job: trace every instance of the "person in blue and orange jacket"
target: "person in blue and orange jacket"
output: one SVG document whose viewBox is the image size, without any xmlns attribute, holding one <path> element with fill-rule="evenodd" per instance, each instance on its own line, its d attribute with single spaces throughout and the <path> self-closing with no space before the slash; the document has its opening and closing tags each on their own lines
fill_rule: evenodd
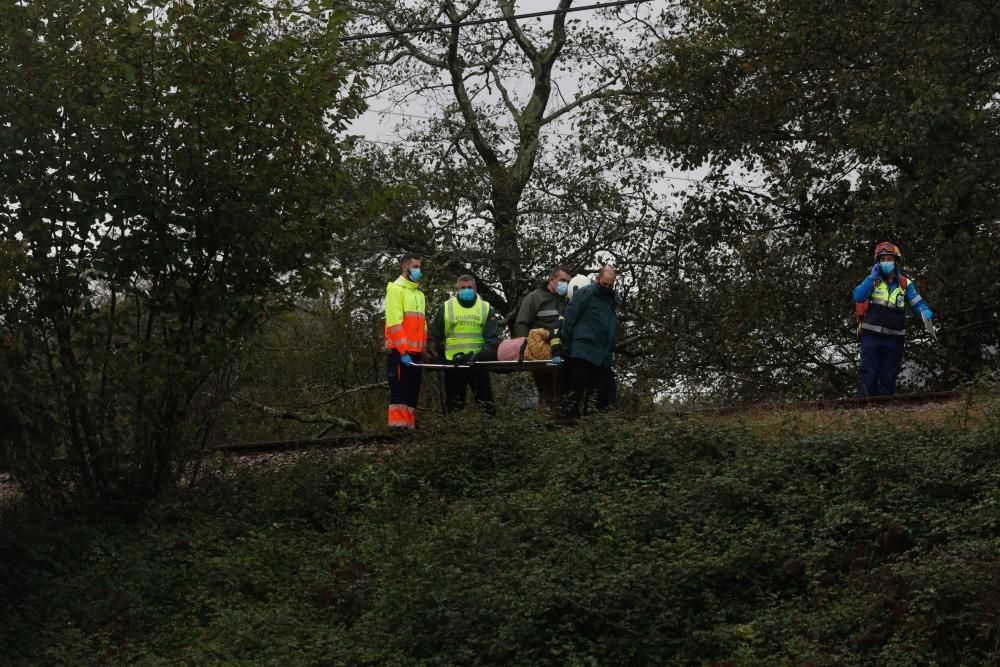
<svg viewBox="0 0 1000 667">
<path fill-rule="evenodd" d="M 388 427 L 393 430 L 414 429 L 416 424 L 415 415 L 421 381 L 421 369 L 412 365 L 423 353 L 427 338 L 425 314 L 425 297 L 419 286 L 422 276 L 420 256 L 412 253 L 405 253 L 400 260 L 401 275 L 387 285 L 385 301 L 385 346 L 389 353 L 387 367 L 390 396 L 388 410 Z"/>
<path fill-rule="evenodd" d="M 890 242 L 880 242 L 875 249 L 875 262 L 870 273 L 853 291 L 853 298 L 858 307 L 860 346 L 860 397 L 894 394 L 905 342 L 905 308 L 908 304 L 917 316 L 930 320 L 933 316 L 932 311 L 919 294 L 913 281 L 904 276 L 900 269 L 902 258 L 900 249 Z"/>
</svg>

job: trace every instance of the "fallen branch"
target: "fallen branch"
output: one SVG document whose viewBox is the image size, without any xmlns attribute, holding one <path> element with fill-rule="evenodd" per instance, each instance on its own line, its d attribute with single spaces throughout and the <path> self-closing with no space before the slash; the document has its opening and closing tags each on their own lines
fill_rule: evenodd
<svg viewBox="0 0 1000 667">
<path fill-rule="evenodd" d="M 234 397 L 231 401 L 254 409 L 274 418 L 293 420 L 305 424 L 321 424 L 327 426 L 315 437 L 322 437 L 335 427 L 348 431 L 361 431 L 361 425 L 355 420 L 327 414 L 305 414 L 292 410 L 281 410 L 240 397 Z"/>
</svg>

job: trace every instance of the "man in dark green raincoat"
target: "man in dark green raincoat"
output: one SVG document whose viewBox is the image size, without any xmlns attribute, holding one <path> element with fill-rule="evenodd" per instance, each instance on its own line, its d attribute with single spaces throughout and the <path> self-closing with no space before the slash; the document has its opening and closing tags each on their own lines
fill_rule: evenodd
<svg viewBox="0 0 1000 667">
<path fill-rule="evenodd" d="M 598 273 L 595 283 L 577 290 L 566 311 L 561 336 L 566 363 L 563 378 L 564 391 L 561 406 L 562 417 L 574 418 L 587 411 L 591 402 L 596 403 L 597 410 L 605 410 L 613 406 L 614 398 L 614 383 L 611 369 L 616 336 L 616 315 L 618 299 L 614 289 L 616 273 L 612 266 L 604 266 Z"/>
</svg>

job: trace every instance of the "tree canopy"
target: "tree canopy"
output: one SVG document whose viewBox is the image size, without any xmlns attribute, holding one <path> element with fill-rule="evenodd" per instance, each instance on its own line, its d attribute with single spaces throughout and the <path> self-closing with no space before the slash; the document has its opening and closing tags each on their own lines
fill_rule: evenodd
<svg viewBox="0 0 1000 667">
<path fill-rule="evenodd" d="M 587 273 L 608 260 L 618 266 L 622 304 L 616 365 L 622 391 L 648 403 L 689 393 L 725 400 L 850 396 L 856 387 L 856 348 L 850 291 L 870 269 L 875 243 L 889 239 L 903 248 L 904 269 L 938 316 L 940 345 L 912 329 L 903 377 L 906 388 L 950 388 L 998 366 L 1000 306 L 989 287 L 1000 278 L 998 211 L 998 11 L 979 2 L 800 3 L 794 0 L 677 1 L 602 8 L 584 21 L 565 0 L 547 17 L 520 17 L 514 1 L 309 3 L 224 0 L 153 3 L 132 0 L 2 2 L 0 164 L 0 328 L 3 339 L 2 462 L 38 488 L 60 488 L 45 460 L 65 454 L 82 470 L 85 488 L 99 496 L 157 488 L 180 477 L 239 379 L 259 383 L 242 397 L 265 408 L 283 384 L 266 381 L 266 373 L 293 378 L 304 367 L 315 380 L 301 401 L 320 407 L 323 370 L 286 350 L 247 375 L 247 352 L 263 340 L 293 342 L 309 334 L 335 373 L 336 396 L 353 397 L 380 386 L 380 295 L 402 250 L 426 255 L 430 309 L 459 273 L 474 272 L 483 296 L 505 314 L 556 263 Z M 348 125 L 373 99 L 389 110 L 418 96 L 428 104 L 402 143 L 388 148 L 345 138 Z M 324 421 L 359 427 L 358 415 L 342 414 Z M 291 305 L 300 313 L 278 320 L 270 316 Z M 343 41 L 379 28 L 390 35 Z"/>
<path fill-rule="evenodd" d="M 2 455 L 24 478 L 45 482 L 44 464 L 54 455 L 68 456 L 83 472 L 84 488 L 100 496 L 154 489 L 179 476 L 190 452 L 202 442 L 216 404 L 249 342 L 267 313 L 314 288 L 326 269 L 340 220 L 335 207 L 343 180 L 341 132 L 361 101 L 348 84 L 349 66 L 338 43 L 339 23 L 277 5 L 267 7 L 245 0 L 160 3 L 85 0 L 42 2 L 0 4 L 4 123 L 0 124 L 0 220 L 10 294 L 0 315 L 4 346 Z"/>
<path fill-rule="evenodd" d="M 648 174 L 642 164 L 625 159 L 614 145 L 603 141 L 600 128 L 579 125 L 580 112 L 597 101 L 623 92 L 620 64 L 630 59 L 630 46 L 619 39 L 619 33 L 635 17 L 626 10 L 607 10 L 590 23 L 568 14 L 573 0 L 560 0 L 553 15 L 522 20 L 513 0 L 403 3 L 367 0 L 353 4 L 357 30 L 377 28 L 394 34 L 383 39 L 380 56 L 373 61 L 374 92 L 384 107 L 420 96 L 427 101 L 432 115 L 407 138 L 417 145 L 404 155 L 409 176 L 418 178 L 433 224 L 416 248 L 435 259 L 437 267 L 454 275 L 472 269 L 481 276 L 486 297 L 505 313 L 557 262 L 581 269 L 594 269 L 594 253 L 621 252 L 644 214 L 633 204 L 647 199 Z M 412 34 L 405 29 L 439 23 L 446 28 Z"/>
<path fill-rule="evenodd" d="M 866 274 L 876 242 L 889 239 L 903 248 L 904 267 L 939 316 L 942 332 L 940 349 L 915 341 L 911 374 L 917 386 L 948 387 L 996 361 L 1000 324 L 1000 303 L 989 288 L 1000 276 L 1000 241 L 996 136 L 1000 130 L 997 27 L 1000 14 L 994 6 L 976 2 L 801 3 L 794 0 L 728 0 L 724 2 L 686 2 L 661 29 L 662 39 L 647 42 L 657 62 L 642 72 L 637 92 L 616 109 L 619 139 L 644 154 L 666 158 L 679 167 L 707 169 L 705 181 L 686 198 L 677 234 L 688 244 L 676 250 L 675 275 L 689 276 L 669 284 L 668 312 L 699 332 L 680 337 L 695 365 L 761 386 L 769 382 L 810 392 L 847 391 L 852 374 L 849 318 L 851 289 Z"/>
</svg>

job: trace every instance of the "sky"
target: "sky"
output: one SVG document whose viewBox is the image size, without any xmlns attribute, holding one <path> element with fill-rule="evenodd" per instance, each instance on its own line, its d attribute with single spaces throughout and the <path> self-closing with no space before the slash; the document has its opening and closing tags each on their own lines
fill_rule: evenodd
<svg viewBox="0 0 1000 667">
<path fill-rule="evenodd" d="M 368 100 L 369 109 L 347 129 L 350 134 L 359 136 L 363 141 L 386 147 L 407 143 L 411 127 L 429 119 L 441 110 L 442 106 L 451 101 L 450 91 L 446 90 L 433 97 L 411 97 L 401 104 L 388 95 L 377 95 Z M 684 171 L 658 160 L 647 160 L 648 165 L 652 168 L 665 170 L 663 177 L 655 181 L 652 186 L 670 208 L 679 208 L 681 197 L 705 176 L 707 169 Z M 561 99 L 571 99 L 581 86 L 581 74 L 587 74 L 556 67 L 553 74 L 554 90 L 549 106 L 551 110 Z M 532 0 L 518 2 L 514 10 L 519 14 L 548 11 L 558 8 L 558 0 Z M 668 0 L 651 0 L 640 5 L 625 6 L 622 11 L 633 13 L 640 11 L 644 17 L 653 17 L 671 4 Z M 589 27 L 595 27 L 608 20 L 593 9 L 568 13 L 567 22 L 578 21 Z M 543 135 L 571 136 L 574 132 L 572 113 L 558 122 L 543 128 Z M 526 76 L 517 82 L 507 84 L 513 91 L 530 92 L 531 80 Z M 500 16 L 501 12 L 494 2 L 487 1 L 479 17 Z M 520 23 L 540 26 L 551 24 L 551 15 L 546 17 L 521 19 Z M 618 31 L 623 41 L 634 40 L 637 31 Z M 579 0 L 573 4 L 578 8 L 596 4 L 595 0 Z M 574 36 L 571 28 L 570 39 Z"/>
<path fill-rule="evenodd" d="M 427 118 L 440 109 L 440 102 L 426 98 L 412 98 L 404 104 L 395 104 L 387 94 L 369 99 L 370 109 L 352 124 L 348 132 L 362 136 L 369 141 L 392 143 L 405 140 L 407 133 L 404 124 Z M 558 101 L 559 94 L 569 98 L 580 88 L 579 73 L 557 68 L 554 75 L 554 93 L 550 106 Z M 555 10 L 559 0 L 530 0 L 516 3 L 516 13 L 521 14 Z M 578 20 L 590 25 L 601 19 L 595 11 L 585 10 L 568 14 L 568 21 Z M 654 12 L 668 5 L 667 0 L 652 0 L 641 5 L 643 11 Z M 500 16 L 500 11 L 493 2 L 488 2 L 482 16 Z M 526 77 L 510 87 L 514 90 L 530 91 L 530 80 Z M 548 25 L 552 17 L 522 19 L 523 24 L 540 23 Z M 546 131 L 557 132 L 566 131 L 566 123 L 559 126 L 552 126 Z M 584 0 L 575 4 L 578 8 L 598 3 L 593 0 Z M 628 39 L 629 35 L 622 35 L 622 39 Z M 444 94 L 445 101 L 450 96 Z"/>
</svg>

